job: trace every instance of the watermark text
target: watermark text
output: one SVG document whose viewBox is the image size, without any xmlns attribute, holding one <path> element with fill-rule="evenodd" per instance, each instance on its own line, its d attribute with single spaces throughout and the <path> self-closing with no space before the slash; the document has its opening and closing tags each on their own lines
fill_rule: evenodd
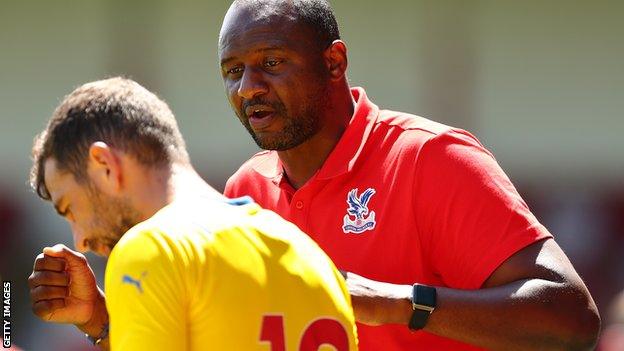
<svg viewBox="0 0 624 351">
<path fill-rule="evenodd" d="M 3 323 L 3 342 L 2 344 L 5 349 L 11 347 L 11 281 L 3 281 L 2 307 Z"/>
</svg>

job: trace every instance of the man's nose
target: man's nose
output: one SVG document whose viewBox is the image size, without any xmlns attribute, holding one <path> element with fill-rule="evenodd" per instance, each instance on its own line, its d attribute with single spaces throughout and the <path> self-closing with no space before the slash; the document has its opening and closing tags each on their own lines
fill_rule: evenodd
<svg viewBox="0 0 624 351">
<path fill-rule="evenodd" d="M 87 238 L 83 235 L 82 231 L 74 224 L 72 224 L 71 227 L 73 237 L 74 241 L 74 245 L 77 251 L 82 252 L 80 253 L 85 253 L 89 251 L 89 247 Z"/>
<path fill-rule="evenodd" d="M 239 86 L 237 92 L 239 96 L 245 99 L 251 99 L 259 95 L 266 94 L 268 91 L 268 85 L 264 79 L 263 74 L 259 69 L 248 68 L 244 70 L 244 71 L 239 82 Z"/>
</svg>

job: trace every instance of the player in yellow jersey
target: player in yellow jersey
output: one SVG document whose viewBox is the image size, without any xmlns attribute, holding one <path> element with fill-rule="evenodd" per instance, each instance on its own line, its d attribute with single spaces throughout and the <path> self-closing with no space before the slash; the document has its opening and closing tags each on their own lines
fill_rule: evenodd
<svg viewBox="0 0 624 351">
<path fill-rule="evenodd" d="M 78 251 L 90 250 L 109 257 L 105 275 L 106 295 L 97 287 L 94 276 L 84 256 L 62 245 L 46 248 L 36 259 L 29 281 L 33 311 L 45 321 L 74 324 L 103 349 L 124 350 L 267 350 L 276 351 L 357 350 L 357 340 L 353 313 L 343 278 L 329 259 L 316 244 L 295 226 L 272 212 L 262 209 L 249 198 L 228 200 L 202 180 L 192 167 L 173 114 L 164 102 L 133 81 L 121 77 L 84 84 L 67 96 L 54 113 L 45 130 L 37 137 L 33 150 L 32 186 L 42 198 L 52 201 L 58 213 L 69 221 Z"/>
</svg>

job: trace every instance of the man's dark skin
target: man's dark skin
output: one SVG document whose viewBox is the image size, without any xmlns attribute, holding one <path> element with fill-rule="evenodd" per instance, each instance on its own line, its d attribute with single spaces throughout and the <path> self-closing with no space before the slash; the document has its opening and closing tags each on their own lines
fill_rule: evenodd
<svg viewBox="0 0 624 351">
<path fill-rule="evenodd" d="M 321 167 L 349 124 L 355 107 L 346 75 L 348 50 L 342 41 L 336 40 L 327 47 L 320 45 L 315 33 L 298 19 L 291 6 L 296 6 L 296 2 L 274 1 L 233 4 L 225 18 L 219 39 L 219 53 L 222 74 L 229 103 L 261 148 L 277 150 L 288 180 L 295 189 L 302 187 Z M 437 287 L 437 304 L 424 329 L 431 333 L 494 350 L 584 350 L 594 348 L 600 326 L 600 318 L 590 293 L 557 243 L 552 239 L 546 239 L 525 247 L 509 258 L 494 271 L 478 291 Z M 407 325 L 412 312 L 411 286 L 372 281 L 353 273 L 345 273 L 357 320 L 362 323 L 372 325 L 395 323 Z M 298 120 L 305 124 L 301 133 L 287 133 L 288 126 L 296 124 Z"/>
</svg>

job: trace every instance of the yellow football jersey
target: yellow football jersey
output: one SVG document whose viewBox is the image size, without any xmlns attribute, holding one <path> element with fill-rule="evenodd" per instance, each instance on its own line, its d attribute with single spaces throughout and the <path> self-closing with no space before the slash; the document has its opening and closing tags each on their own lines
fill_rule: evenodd
<svg viewBox="0 0 624 351">
<path fill-rule="evenodd" d="M 128 231 L 113 249 L 106 268 L 105 285 L 110 322 L 110 342 L 112 350 L 258 350 L 276 351 L 357 350 L 357 337 L 351 304 L 344 280 L 328 257 L 308 236 L 273 212 L 262 209 L 255 203 L 239 203 L 199 198 L 192 200 L 179 200 L 165 207 L 151 218 Z"/>
</svg>

